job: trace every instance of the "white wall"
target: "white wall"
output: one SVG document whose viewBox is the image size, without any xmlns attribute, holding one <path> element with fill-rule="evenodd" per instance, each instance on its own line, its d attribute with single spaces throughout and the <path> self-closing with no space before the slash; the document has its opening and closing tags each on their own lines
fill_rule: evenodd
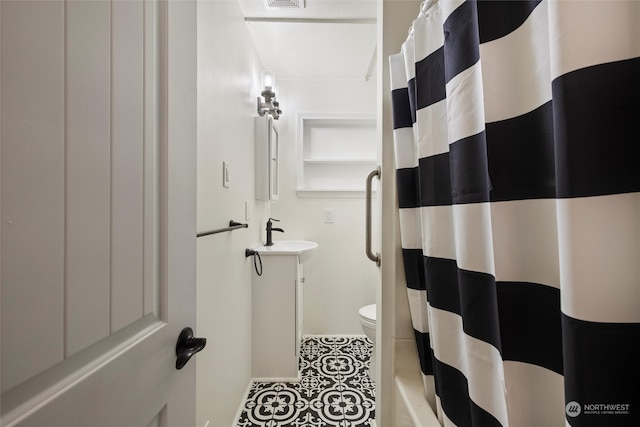
<svg viewBox="0 0 640 427">
<path fill-rule="evenodd" d="M 408 366 L 401 366 L 404 360 L 399 357 L 401 353 L 417 362 L 417 353 L 410 316 L 401 250 L 395 176 L 395 162 L 393 146 L 393 131 L 388 56 L 400 52 L 402 44 L 407 36 L 407 31 L 413 20 L 418 15 L 420 0 L 378 0 L 378 63 L 382 65 L 378 71 L 380 81 L 378 97 L 380 119 L 378 123 L 380 130 L 379 134 L 383 160 L 382 176 L 382 222 L 385 226 L 382 233 L 381 258 L 382 287 L 379 298 L 382 302 L 378 312 L 381 318 L 377 325 L 378 356 L 380 375 L 377 385 L 376 404 L 377 423 L 382 426 L 394 425 L 394 400 L 395 374 Z M 413 374 L 419 376 L 419 368 Z M 414 363 L 413 367 L 420 366 Z"/>
<path fill-rule="evenodd" d="M 244 204 L 248 202 L 250 215 L 249 228 L 198 238 L 197 251 L 197 320 L 196 335 L 208 338 L 207 347 L 197 356 L 197 426 L 223 427 L 231 426 L 251 377 L 251 261 L 244 256 L 244 249 L 260 242 L 262 225 L 266 222 L 267 203 L 254 201 L 254 119 L 256 115 L 256 98 L 261 67 L 236 0 L 198 1 L 198 204 L 197 219 L 199 232 L 225 227 L 231 219 L 245 223 Z M 222 164 L 226 160 L 230 166 L 230 188 L 222 188 Z"/>
<path fill-rule="evenodd" d="M 276 124 L 280 132 L 280 174 L 281 178 L 280 199 L 271 203 L 271 216 L 281 220 L 277 225 L 285 230 L 284 234 L 274 234 L 274 239 L 303 239 L 318 242 L 319 247 L 304 267 L 305 278 L 304 291 L 304 334 L 363 334 L 357 311 L 364 305 L 375 303 L 376 290 L 380 282 L 378 268 L 365 257 L 364 246 L 365 198 L 299 198 L 296 194 L 297 130 L 297 113 L 361 113 L 376 114 L 376 81 L 318 81 L 286 80 L 278 81 L 278 98 L 284 113 Z M 324 208 L 333 208 L 335 212 L 334 223 L 324 223 Z"/>
</svg>

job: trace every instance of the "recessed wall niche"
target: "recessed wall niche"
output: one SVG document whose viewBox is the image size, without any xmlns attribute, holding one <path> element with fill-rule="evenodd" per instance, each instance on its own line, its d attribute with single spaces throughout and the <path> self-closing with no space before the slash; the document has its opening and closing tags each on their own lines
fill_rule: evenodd
<svg viewBox="0 0 640 427">
<path fill-rule="evenodd" d="M 366 175 L 377 166 L 376 133 L 376 123 L 374 115 L 356 115 L 298 114 L 298 169 L 297 192 L 299 197 L 362 197 L 364 194 Z"/>
</svg>

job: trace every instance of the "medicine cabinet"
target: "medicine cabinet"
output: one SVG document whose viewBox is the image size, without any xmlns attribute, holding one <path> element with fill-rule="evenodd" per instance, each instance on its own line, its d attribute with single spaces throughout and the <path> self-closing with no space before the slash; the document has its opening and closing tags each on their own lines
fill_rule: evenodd
<svg viewBox="0 0 640 427">
<path fill-rule="evenodd" d="M 366 178 L 369 172 L 377 166 L 376 124 L 374 115 L 350 114 L 298 114 L 298 171 L 297 193 L 299 197 L 362 197 L 364 194 Z"/>
<path fill-rule="evenodd" d="M 266 201 L 274 201 L 278 200 L 279 194 L 279 136 L 272 117 L 268 115 L 256 117 L 255 122 L 255 195 L 256 199 Z"/>
</svg>

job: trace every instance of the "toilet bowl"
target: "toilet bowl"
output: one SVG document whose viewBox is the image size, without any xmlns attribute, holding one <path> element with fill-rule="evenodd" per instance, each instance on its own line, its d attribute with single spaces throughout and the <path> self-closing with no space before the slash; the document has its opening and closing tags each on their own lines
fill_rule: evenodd
<svg viewBox="0 0 640 427">
<path fill-rule="evenodd" d="M 370 360 L 370 364 L 368 372 L 370 379 L 375 380 L 376 364 L 376 303 L 362 307 L 359 311 L 360 321 L 365 335 L 370 339 L 373 344 L 372 354 Z"/>
</svg>

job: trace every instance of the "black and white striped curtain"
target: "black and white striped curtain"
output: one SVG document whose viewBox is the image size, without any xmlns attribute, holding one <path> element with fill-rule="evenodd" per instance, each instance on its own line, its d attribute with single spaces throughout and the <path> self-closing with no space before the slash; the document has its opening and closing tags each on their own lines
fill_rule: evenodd
<svg viewBox="0 0 640 427">
<path fill-rule="evenodd" d="M 398 190 L 403 254 L 411 311 L 423 373 L 435 377 L 437 415 L 443 425 L 536 427 L 571 426 L 640 426 L 640 1 L 483 1 L 441 0 L 424 3 L 401 53 L 390 57 Z"/>
</svg>

